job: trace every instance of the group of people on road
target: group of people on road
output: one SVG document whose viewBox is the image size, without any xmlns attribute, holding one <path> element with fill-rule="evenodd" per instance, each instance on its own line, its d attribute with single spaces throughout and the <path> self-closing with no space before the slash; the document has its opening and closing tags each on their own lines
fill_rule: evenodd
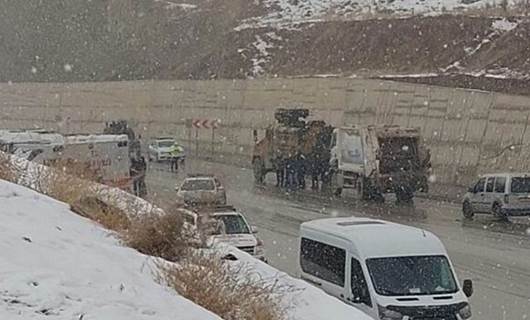
<svg viewBox="0 0 530 320">
<path fill-rule="evenodd" d="M 312 155 L 308 158 L 299 152 L 295 156 L 286 158 L 278 157 L 274 160 L 274 165 L 276 173 L 276 186 L 281 188 L 294 189 L 300 189 L 302 190 L 306 188 L 306 176 L 308 173 L 311 177 L 311 189 L 318 190 L 322 187 L 329 181 L 329 165 L 327 164 L 327 160 L 317 155 Z"/>
</svg>

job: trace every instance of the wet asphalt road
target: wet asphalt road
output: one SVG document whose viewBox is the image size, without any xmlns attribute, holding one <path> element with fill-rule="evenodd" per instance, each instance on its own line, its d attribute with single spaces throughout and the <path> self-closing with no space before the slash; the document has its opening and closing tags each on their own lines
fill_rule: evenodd
<svg viewBox="0 0 530 320">
<path fill-rule="evenodd" d="M 494 320 L 509 320 L 530 319 L 530 220 L 526 218 L 518 218 L 509 223 L 500 222 L 489 216 L 478 216 L 472 221 L 463 221 L 459 205 L 424 199 L 416 199 L 415 207 L 400 207 L 393 204 L 393 200 L 389 198 L 385 204 L 373 204 L 360 202 L 353 193 L 345 195 L 341 198 L 328 197 L 310 190 L 301 192 L 289 193 L 274 187 L 274 178 L 271 173 L 264 186 L 255 186 L 251 170 L 232 166 L 195 160 L 189 160 L 179 174 L 168 172 L 169 167 L 165 164 L 151 164 L 147 181 L 151 199 L 163 207 L 170 205 L 174 198 L 174 187 L 184 176 L 184 172 L 195 172 L 212 173 L 221 178 L 227 189 L 228 202 L 243 211 L 251 223 L 259 228 L 259 236 L 264 241 L 269 263 L 279 269 L 295 276 L 299 274 L 298 259 L 298 232 L 300 223 L 314 219 L 338 216 L 363 216 L 385 219 L 426 229 L 436 234 L 443 241 L 456 268 L 460 282 L 468 278 L 473 280 L 475 291 L 470 300 L 475 319 Z"/>
</svg>

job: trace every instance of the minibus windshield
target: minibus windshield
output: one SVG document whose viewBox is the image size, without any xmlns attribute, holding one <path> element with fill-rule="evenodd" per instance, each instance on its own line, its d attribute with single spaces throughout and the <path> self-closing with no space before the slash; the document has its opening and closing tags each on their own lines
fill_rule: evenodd
<svg viewBox="0 0 530 320">
<path fill-rule="evenodd" d="M 366 261 L 370 275 L 375 289 L 378 294 L 386 296 L 425 295 L 454 293 L 458 290 L 449 262 L 445 256 L 408 256 L 402 257 L 371 258 Z"/>
</svg>

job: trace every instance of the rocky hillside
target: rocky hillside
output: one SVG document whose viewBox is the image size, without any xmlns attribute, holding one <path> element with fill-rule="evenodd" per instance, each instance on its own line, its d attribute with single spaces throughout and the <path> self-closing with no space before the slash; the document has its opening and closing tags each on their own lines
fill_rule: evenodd
<svg viewBox="0 0 530 320">
<path fill-rule="evenodd" d="M 365 0 L 190 0 L 185 3 L 175 0 L 57 0 L 39 1 L 0 1 L 0 58 L 0 81 L 97 81 L 131 79 L 195 79 L 322 76 L 381 77 L 450 85 L 456 74 L 461 77 L 457 85 L 521 93 L 529 92 L 530 72 L 530 23 L 524 16 L 526 8 L 517 1 L 499 1 L 500 5 L 494 8 L 488 0 L 385 0 L 381 1 Z M 517 81 L 518 85 L 506 85 L 512 81 Z"/>
</svg>

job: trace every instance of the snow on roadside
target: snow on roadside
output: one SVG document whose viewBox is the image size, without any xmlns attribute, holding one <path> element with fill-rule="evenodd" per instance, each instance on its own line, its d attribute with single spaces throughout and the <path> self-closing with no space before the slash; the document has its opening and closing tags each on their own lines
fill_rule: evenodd
<svg viewBox="0 0 530 320">
<path fill-rule="evenodd" d="M 179 3 L 171 1 L 165 0 L 155 0 L 155 2 L 163 3 L 164 7 L 165 8 L 169 10 L 177 9 L 188 10 L 192 10 L 197 8 L 197 5 L 193 4 L 185 3 Z"/>
<path fill-rule="evenodd" d="M 492 28 L 495 30 L 506 32 L 510 31 L 514 29 L 518 26 L 519 22 L 512 22 L 504 18 L 504 19 L 492 21 Z"/>
<path fill-rule="evenodd" d="M 291 0 L 263 0 L 263 4 L 268 11 L 265 15 L 248 19 L 237 27 L 235 31 L 250 28 L 259 28 L 264 27 L 287 28 L 294 25 L 311 21 L 322 21 L 332 19 L 356 19 L 377 18 L 379 15 L 392 13 L 397 16 L 426 15 L 430 16 L 443 14 L 449 12 L 463 11 L 474 8 L 482 8 L 492 3 L 488 0 L 465 1 L 461 0 L 424 0 L 420 1 L 414 0 L 386 1 L 360 0 L 299 0 L 295 1 Z M 509 5 L 515 4 L 516 0 L 509 0 Z"/>
<path fill-rule="evenodd" d="M 105 319 L 119 320 L 152 319 L 161 320 L 170 319 L 203 320 L 220 318 L 153 281 L 153 260 L 131 249 L 120 246 L 118 242 L 111 234 L 94 223 L 71 212 L 67 205 L 20 186 L 0 180 L 0 196 L 2 203 L 0 210 L 0 250 L 2 254 L 0 261 L 0 319 L 7 319 L 73 319 L 94 320 Z"/>
<path fill-rule="evenodd" d="M 474 47 L 468 47 L 464 48 L 466 55 L 466 59 L 472 56 L 481 50 L 485 46 L 491 43 L 495 39 L 499 37 L 505 33 L 509 32 L 515 29 L 519 25 L 519 21 L 510 21 L 505 18 L 502 19 L 494 20 L 491 26 L 491 31 L 485 37 L 481 39 L 476 39 L 480 42 Z M 446 67 L 439 70 L 445 72 L 463 70 L 465 69 L 460 65 L 462 64 L 461 60 L 456 60 Z"/>
<path fill-rule="evenodd" d="M 91 187 L 95 192 L 100 200 L 123 211 L 131 217 L 147 213 L 163 214 L 163 210 L 144 200 L 118 188 L 111 187 L 93 182 L 90 182 Z M 12 155 L 7 155 L 19 174 L 17 183 L 23 186 L 33 189 L 38 190 L 39 179 L 41 179 L 54 170 L 46 166 Z"/>
<path fill-rule="evenodd" d="M 253 65 L 251 70 L 254 77 L 261 76 L 264 72 L 264 65 L 270 61 L 270 53 L 267 51 L 275 46 L 263 40 L 259 35 L 255 35 L 255 41 L 251 45 L 257 50 L 258 54 L 254 56 L 251 60 Z"/>
<path fill-rule="evenodd" d="M 257 279 L 266 280 L 272 284 L 292 288 L 284 297 L 284 302 L 288 310 L 288 319 L 293 320 L 368 320 L 372 319 L 361 311 L 344 303 L 337 299 L 327 294 L 319 288 L 313 286 L 302 280 L 294 278 L 278 270 L 240 250 L 223 245 L 217 245 L 217 249 L 224 253 L 225 255 L 230 253 L 239 260 L 230 262 L 255 272 Z"/>
</svg>

